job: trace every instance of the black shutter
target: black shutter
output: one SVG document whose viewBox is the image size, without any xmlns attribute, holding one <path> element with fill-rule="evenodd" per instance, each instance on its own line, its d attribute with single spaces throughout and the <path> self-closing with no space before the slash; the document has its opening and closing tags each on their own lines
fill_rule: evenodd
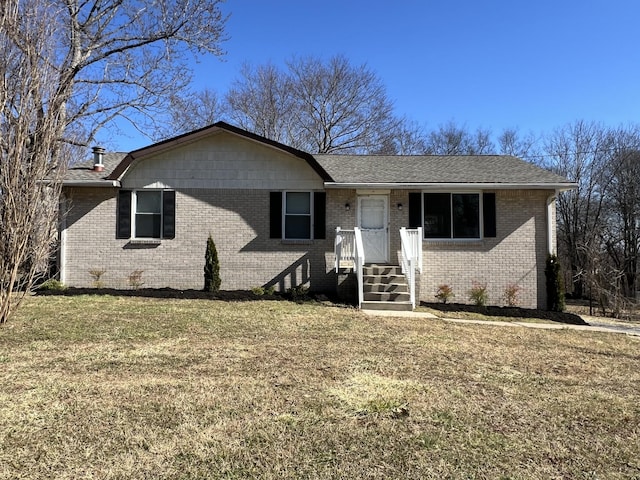
<svg viewBox="0 0 640 480">
<path fill-rule="evenodd" d="M 282 239 L 282 192 L 270 192 L 270 238 Z"/>
<path fill-rule="evenodd" d="M 131 212 L 132 190 L 118 190 L 117 207 L 117 214 L 116 237 L 118 239 L 127 239 L 131 237 Z"/>
<path fill-rule="evenodd" d="M 314 192 L 314 239 L 326 239 L 326 192 Z"/>
<path fill-rule="evenodd" d="M 496 236 L 496 210 L 495 193 L 491 193 L 485 192 L 483 195 L 483 219 L 484 237 L 492 238 Z"/>
<path fill-rule="evenodd" d="M 163 227 L 162 238 L 171 239 L 175 238 L 175 191 L 163 191 L 163 203 L 162 207 L 163 221 Z"/>
<path fill-rule="evenodd" d="M 415 228 L 422 227 L 422 194 L 419 192 L 410 192 L 409 195 L 409 228 Z"/>
</svg>

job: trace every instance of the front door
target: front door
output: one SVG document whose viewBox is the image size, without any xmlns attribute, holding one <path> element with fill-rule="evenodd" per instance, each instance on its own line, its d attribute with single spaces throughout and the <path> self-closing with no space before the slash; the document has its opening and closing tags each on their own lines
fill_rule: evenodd
<svg viewBox="0 0 640 480">
<path fill-rule="evenodd" d="M 388 254 L 388 195 L 364 195 L 358 197 L 358 225 L 361 229 L 366 263 L 387 263 L 389 259 Z"/>
</svg>

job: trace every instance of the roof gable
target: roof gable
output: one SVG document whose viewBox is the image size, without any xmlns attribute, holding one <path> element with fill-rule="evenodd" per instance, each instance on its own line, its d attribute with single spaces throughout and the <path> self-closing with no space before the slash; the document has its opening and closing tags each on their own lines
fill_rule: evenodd
<svg viewBox="0 0 640 480">
<path fill-rule="evenodd" d="M 305 161 L 320 177 L 324 181 L 333 181 L 328 174 L 320 165 L 313 156 L 307 153 L 228 124 L 224 122 L 217 122 L 209 126 L 175 137 L 157 143 L 131 152 L 117 165 L 110 175 L 106 177 L 109 180 L 121 180 L 131 166 L 137 161 L 148 156 L 157 154 L 163 151 L 174 148 L 183 144 L 190 143 L 202 138 L 224 131 L 277 150 L 288 153 Z"/>
</svg>

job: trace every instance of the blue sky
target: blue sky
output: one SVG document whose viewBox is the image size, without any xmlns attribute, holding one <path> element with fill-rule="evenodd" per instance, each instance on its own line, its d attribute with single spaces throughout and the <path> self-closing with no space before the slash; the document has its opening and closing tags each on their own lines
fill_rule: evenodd
<svg viewBox="0 0 640 480">
<path fill-rule="evenodd" d="M 522 132 L 543 133 L 578 119 L 598 121 L 612 126 L 640 122 L 640 38 L 637 33 L 640 22 L 640 3 L 636 0 L 398 0 L 394 1 L 328 0 L 317 2 L 298 0 L 227 0 L 222 9 L 231 15 L 227 24 L 228 41 L 222 44 L 227 53 L 222 61 L 216 58 L 201 58 L 195 69 L 194 83 L 197 88 L 209 87 L 222 95 L 237 75 L 243 62 L 281 64 L 293 55 L 313 55 L 325 58 L 341 53 L 355 64 L 366 63 L 384 83 L 399 115 L 405 115 L 430 129 L 452 120 L 471 129 L 481 126 L 498 133 L 506 127 L 517 127 Z M 110 142 L 123 151 L 145 146 L 149 141 L 139 136 L 112 138 Z"/>
</svg>

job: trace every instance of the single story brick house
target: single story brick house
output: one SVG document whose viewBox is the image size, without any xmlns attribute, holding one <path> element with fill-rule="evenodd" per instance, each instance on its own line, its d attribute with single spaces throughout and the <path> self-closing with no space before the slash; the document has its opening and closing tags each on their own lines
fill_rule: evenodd
<svg viewBox="0 0 640 480">
<path fill-rule="evenodd" d="M 411 307 L 419 300 L 432 301 L 439 285 L 447 284 L 454 290 L 456 301 L 465 302 L 473 282 L 486 284 L 490 303 L 500 305 L 507 284 L 519 285 L 521 306 L 545 308 L 546 300 L 544 270 L 547 255 L 555 250 L 555 199 L 558 192 L 575 187 L 566 179 L 511 156 L 420 156 L 312 155 L 221 122 L 129 153 L 107 153 L 95 146 L 93 161 L 68 169 L 63 190 L 64 217 L 60 236 L 59 270 L 61 282 L 73 287 L 90 287 L 94 280 L 89 270 L 105 270 L 100 281 L 109 288 L 131 288 L 128 279 L 133 270 L 141 270 L 145 288 L 202 289 L 206 239 L 211 234 L 218 251 L 223 290 L 274 286 L 277 291 L 304 284 L 314 291 L 338 292 L 355 297 L 361 306 L 368 301 L 408 303 L 407 292 L 412 290 Z"/>
</svg>

